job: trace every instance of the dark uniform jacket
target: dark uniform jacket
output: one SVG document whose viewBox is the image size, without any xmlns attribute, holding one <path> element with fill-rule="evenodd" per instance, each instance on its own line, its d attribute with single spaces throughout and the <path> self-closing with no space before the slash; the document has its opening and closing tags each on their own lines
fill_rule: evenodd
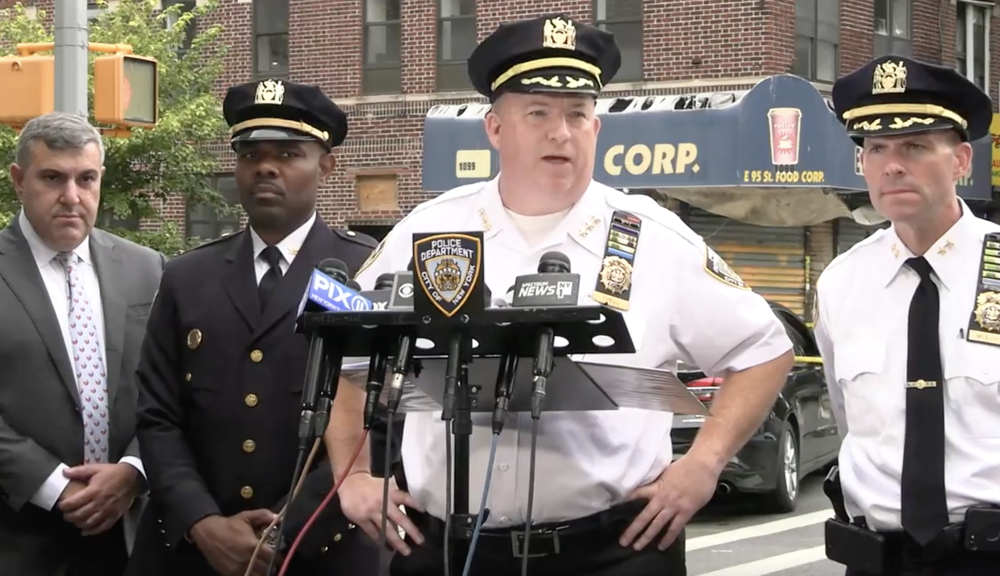
<svg viewBox="0 0 1000 576">
<path fill-rule="evenodd" d="M 298 426 L 308 345 L 305 335 L 295 333 L 295 317 L 313 269 L 324 258 L 337 258 L 346 263 L 352 277 L 377 243 L 369 236 L 329 229 L 318 217 L 265 311 L 259 309 L 251 234 L 246 230 L 187 252 L 168 263 L 150 316 L 138 372 L 140 391 L 137 433 L 151 490 L 150 504 L 140 524 L 129 573 L 135 576 L 175 575 L 194 576 L 214 573 L 186 534 L 197 521 L 213 513 L 229 517 L 245 510 L 267 508 L 278 513 L 289 490 L 298 452 Z M 349 524 L 334 497 L 297 550 L 289 574 L 348 574 L 355 576 L 375 574 L 376 548 L 363 532 Z M 322 446 L 302 491 L 287 513 L 285 540 L 287 546 L 332 487 L 332 474 Z"/>
</svg>

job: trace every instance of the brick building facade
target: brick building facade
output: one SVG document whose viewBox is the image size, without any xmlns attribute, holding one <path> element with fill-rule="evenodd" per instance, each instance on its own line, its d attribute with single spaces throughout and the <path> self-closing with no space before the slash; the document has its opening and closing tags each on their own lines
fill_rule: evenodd
<svg viewBox="0 0 1000 576">
<path fill-rule="evenodd" d="M 624 56 L 621 72 L 605 92 L 606 96 L 661 95 L 748 89 L 764 77 L 791 72 L 812 81 L 821 92 L 827 92 L 833 80 L 878 54 L 892 52 L 955 66 L 984 86 L 997 101 L 1000 82 L 1000 10 L 993 1 L 959 0 L 511 0 L 222 0 L 210 19 L 224 27 L 223 39 L 230 47 L 227 67 L 217 87 L 220 96 L 227 86 L 269 76 L 318 85 L 349 113 L 350 129 L 346 143 L 338 149 L 339 167 L 319 201 L 321 213 L 328 222 L 381 236 L 405 213 L 434 194 L 421 191 L 421 133 L 426 112 L 434 105 L 483 101 L 469 86 L 463 63 L 477 42 L 501 23 L 557 10 L 616 32 Z M 799 312 L 805 312 L 817 275 L 831 258 L 867 232 L 839 221 L 796 231 L 795 247 L 772 251 L 785 268 L 776 284 L 794 285 L 772 291 Z M 237 228 L 239 221 L 220 221 L 209 211 L 186 207 L 178 200 L 167 207 L 167 215 L 185 223 L 189 235 L 212 238 Z M 235 194 L 229 171 L 234 160 L 225 142 L 214 145 L 224 167 L 216 182 L 227 197 Z M 28 3 L 51 10 L 52 0 L 23 0 Z M 192 6 L 203 0 L 160 0 Z M 720 226 L 717 219 L 703 218 L 709 228 Z M 735 263 L 737 271 L 757 267 Z"/>
<path fill-rule="evenodd" d="M 468 89 L 463 62 L 476 43 L 502 22 L 557 10 L 586 22 L 598 22 L 618 34 L 623 50 L 623 66 L 616 83 L 608 87 L 608 95 L 675 94 L 717 85 L 720 90 L 746 88 L 762 77 L 791 71 L 815 81 L 822 91 L 837 75 L 855 68 L 879 51 L 893 50 L 927 60 L 958 65 L 959 57 L 972 52 L 975 72 L 996 100 L 1000 60 L 982 51 L 999 45 L 1000 26 L 992 25 L 996 9 L 960 0 L 731 0 L 722 4 L 705 0 L 489 0 L 419 0 L 224 0 L 216 18 L 226 27 L 226 40 L 236 48 L 222 85 L 270 74 L 319 85 L 350 113 L 350 136 L 339 154 L 341 168 L 321 202 L 324 216 L 343 225 L 389 224 L 428 196 L 420 191 L 421 129 L 427 109 L 436 104 L 468 102 L 479 97 Z M 957 48 L 967 31 L 980 36 Z"/>
<path fill-rule="evenodd" d="M 836 76 L 855 68 L 877 53 L 892 51 L 935 62 L 965 67 L 998 99 L 1000 28 L 994 20 L 1000 13 L 990 2 L 955 0 L 731 0 L 725 3 L 697 0 L 222 0 L 212 19 L 224 26 L 224 40 L 232 47 L 219 92 L 229 85 L 269 76 L 317 84 L 350 114 L 350 134 L 338 153 L 340 166 L 320 202 L 322 215 L 332 223 L 380 233 L 417 204 L 431 196 L 421 191 L 421 131 L 426 111 L 436 104 L 453 104 L 479 100 L 468 83 L 463 62 L 477 42 L 502 22 L 560 10 L 579 20 L 599 24 L 615 32 L 623 49 L 623 67 L 607 95 L 679 94 L 692 91 L 746 89 L 762 77 L 790 71 L 813 81 L 824 92 Z M 227 170 L 231 168 L 232 157 L 224 143 L 217 148 Z M 211 214 L 198 216 L 192 227 L 210 228 Z M 170 211 L 180 217 L 183 206 Z M 219 185 L 229 187 L 223 174 Z"/>
</svg>

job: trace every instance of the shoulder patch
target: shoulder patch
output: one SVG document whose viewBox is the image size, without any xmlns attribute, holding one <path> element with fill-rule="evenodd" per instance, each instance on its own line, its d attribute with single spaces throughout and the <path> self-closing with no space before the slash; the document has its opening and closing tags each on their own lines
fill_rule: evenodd
<svg viewBox="0 0 1000 576">
<path fill-rule="evenodd" d="M 355 277 L 359 275 L 372 265 L 382 252 L 388 238 L 388 234 L 383 240 L 376 245 L 374 249 L 360 266 L 355 274 Z"/>
<path fill-rule="evenodd" d="M 728 285 L 744 290 L 751 290 L 733 269 L 710 247 L 706 243 L 705 248 L 705 262 L 704 266 L 707 273 L 714 278 Z"/>
<path fill-rule="evenodd" d="M 378 243 L 371 237 L 365 234 L 350 230 L 344 230 L 331 228 L 332 232 L 342 239 L 354 243 L 370 248 L 374 248 Z"/>
</svg>

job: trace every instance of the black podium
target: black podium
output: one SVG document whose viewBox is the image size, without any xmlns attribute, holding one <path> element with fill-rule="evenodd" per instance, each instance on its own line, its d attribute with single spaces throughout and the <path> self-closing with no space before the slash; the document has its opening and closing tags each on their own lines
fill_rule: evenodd
<svg viewBox="0 0 1000 576">
<path fill-rule="evenodd" d="M 471 412 L 493 412 L 495 395 L 494 386 L 500 359 L 506 355 L 514 355 L 527 361 L 519 363 L 510 405 L 510 412 L 528 412 L 530 404 L 533 345 L 538 326 L 551 326 L 556 339 L 554 368 L 548 388 L 545 411 L 576 411 L 615 410 L 619 407 L 592 377 L 566 356 L 573 354 L 628 354 L 636 351 L 623 317 L 615 310 L 596 305 L 553 308 L 490 308 L 465 318 L 466 322 L 446 324 L 430 321 L 412 311 L 375 310 L 371 311 L 306 313 L 302 319 L 305 332 L 324 331 L 327 341 L 346 357 L 370 357 L 380 342 L 394 342 L 403 330 L 413 330 L 417 340 L 409 381 L 430 398 L 442 399 L 449 344 L 457 332 L 465 343 L 460 361 L 461 369 L 456 391 L 456 410 L 451 432 L 454 438 L 454 462 L 451 537 L 466 544 L 453 547 L 455 558 L 464 558 L 462 552 L 472 535 L 476 515 L 469 512 L 469 442 L 472 431 Z M 460 574 L 462 566 L 457 566 L 450 574 Z"/>
<path fill-rule="evenodd" d="M 487 307 L 491 300 L 484 283 L 482 231 L 413 235 L 413 308 L 304 313 L 301 319 L 304 333 L 319 332 L 337 358 L 357 359 L 343 366 L 341 377 L 364 388 L 371 377 L 368 359 L 377 353 L 391 357 L 384 365 L 395 366 L 396 342 L 413 341 L 412 354 L 402 386 L 393 391 L 400 411 L 442 411 L 442 420 L 451 422 L 451 437 L 454 441 L 453 488 L 446 540 L 452 542 L 449 575 L 459 575 L 478 516 L 469 512 L 469 454 L 473 412 L 494 412 L 500 379 L 513 383 L 506 406 L 509 413 L 533 411 L 536 419 L 539 394 L 533 394 L 533 381 L 544 381 L 544 412 L 617 410 L 624 403 L 648 410 L 672 410 L 679 405 L 685 413 L 708 413 L 704 406 L 668 371 L 582 362 L 571 359 L 571 355 L 633 354 L 636 350 L 621 312 L 602 305 L 560 305 L 531 307 Z M 392 382 L 400 383 L 400 376 L 383 373 L 374 377 L 383 385 L 380 398 L 385 404 Z M 562 278 L 570 276 L 568 257 L 550 252 L 541 258 L 552 257 L 564 265 Z M 538 284 L 543 270 L 531 278 Z M 539 342 L 553 342 L 550 349 Z"/>
</svg>

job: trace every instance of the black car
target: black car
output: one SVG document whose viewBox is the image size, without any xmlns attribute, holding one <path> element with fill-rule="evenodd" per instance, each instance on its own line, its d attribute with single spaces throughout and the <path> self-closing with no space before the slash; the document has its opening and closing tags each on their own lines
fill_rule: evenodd
<svg viewBox="0 0 1000 576">
<path fill-rule="evenodd" d="M 828 466 L 836 461 L 841 441 L 832 412 L 829 395 L 817 347 L 810 328 L 794 313 L 783 305 L 770 303 L 772 309 L 784 325 L 793 344 L 796 361 L 778 398 L 765 421 L 749 441 L 730 462 L 721 475 L 717 490 L 721 496 L 734 492 L 767 494 L 772 511 L 789 512 L 794 509 L 799 490 L 799 480 L 804 476 Z M 686 453 L 704 421 L 704 417 L 675 415 L 671 434 L 675 459 Z M 677 376 L 708 406 L 721 383 L 721 378 L 708 378 L 696 368 L 680 364 Z"/>
</svg>

